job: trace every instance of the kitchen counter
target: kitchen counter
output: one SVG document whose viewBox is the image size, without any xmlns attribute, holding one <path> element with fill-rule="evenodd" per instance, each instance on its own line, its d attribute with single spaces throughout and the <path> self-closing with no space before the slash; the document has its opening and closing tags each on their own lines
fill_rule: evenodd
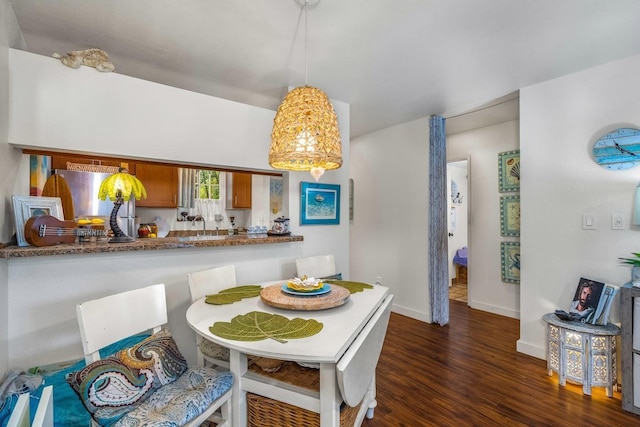
<svg viewBox="0 0 640 427">
<path fill-rule="evenodd" d="M 129 243 L 108 243 L 107 239 L 93 243 L 83 243 L 63 244 L 41 247 L 29 246 L 25 247 L 11 246 L 6 246 L 0 249 L 0 258 L 17 258 L 43 256 L 84 254 L 118 252 L 176 249 L 189 249 L 194 248 L 273 244 L 304 241 L 303 236 L 296 235 L 280 236 L 252 236 L 242 235 L 219 235 L 170 237 L 162 238 L 139 238 Z"/>
</svg>

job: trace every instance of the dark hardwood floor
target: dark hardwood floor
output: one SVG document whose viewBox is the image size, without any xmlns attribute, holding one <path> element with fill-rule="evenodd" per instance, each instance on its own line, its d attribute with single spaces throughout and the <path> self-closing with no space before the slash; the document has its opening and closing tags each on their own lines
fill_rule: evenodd
<svg viewBox="0 0 640 427">
<path fill-rule="evenodd" d="M 374 419 L 364 421 L 364 427 L 472 426 L 640 426 L 640 417 L 622 410 L 620 392 L 614 392 L 614 397 L 608 399 L 602 387 L 593 387 L 591 396 L 582 395 L 582 385 L 570 384 L 562 388 L 557 383 L 557 376 L 547 377 L 546 362 L 517 352 L 515 343 L 519 337 L 519 320 L 471 309 L 463 302 L 450 301 L 450 323 L 444 327 L 425 323 L 393 313 L 377 370 L 377 406 Z"/>
</svg>

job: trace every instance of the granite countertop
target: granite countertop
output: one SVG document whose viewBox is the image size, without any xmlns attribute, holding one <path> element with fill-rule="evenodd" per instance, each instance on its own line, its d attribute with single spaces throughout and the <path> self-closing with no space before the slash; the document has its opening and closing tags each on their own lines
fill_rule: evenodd
<svg viewBox="0 0 640 427">
<path fill-rule="evenodd" d="M 110 243 L 105 239 L 92 243 L 77 243 L 38 247 L 32 246 L 23 247 L 13 246 L 6 246 L 0 249 L 0 258 L 13 258 L 43 256 L 60 255 L 86 254 L 99 253 L 174 249 L 218 247 L 248 245 L 272 244 L 304 241 L 303 236 L 296 235 L 280 236 L 268 236 L 264 235 L 252 236 L 241 234 L 240 235 L 200 236 L 169 236 L 165 238 L 139 238 L 129 243 Z"/>
</svg>

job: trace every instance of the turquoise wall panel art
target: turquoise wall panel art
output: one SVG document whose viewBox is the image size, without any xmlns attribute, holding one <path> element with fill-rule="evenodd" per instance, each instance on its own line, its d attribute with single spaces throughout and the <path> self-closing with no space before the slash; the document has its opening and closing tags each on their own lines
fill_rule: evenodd
<svg viewBox="0 0 640 427">
<path fill-rule="evenodd" d="M 504 196 L 500 198 L 500 212 L 501 234 L 503 236 L 517 237 L 520 236 L 520 197 L 518 194 L 513 196 Z"/>
<path fill-rule="evenodd" d="M 499 158 L 499 192 L 515 192 L 519 191 L 520 177 L 520 154 L 519 150 L 512 150 L 514 151 L 503 152 L 498 154 Z"/>
<path fill-rule="evenodd" d="M 501 276 L 502 282 L 520 284 L 520 242 L 501 242 Z"/>
</svg>

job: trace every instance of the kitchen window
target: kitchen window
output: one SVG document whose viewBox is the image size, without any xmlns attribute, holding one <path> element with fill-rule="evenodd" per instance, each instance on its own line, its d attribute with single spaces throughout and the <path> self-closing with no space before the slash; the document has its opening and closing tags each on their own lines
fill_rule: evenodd
<svg viewBox="0 0 640 427">
<path fill-rule="evenodd" d="M 199 170 L 197 174 L 194 174 L 195 181 L 194 186 L 196 199 L 205 200 L 220 200 L 220 172 L 213 170 Z"/>
</svg>

